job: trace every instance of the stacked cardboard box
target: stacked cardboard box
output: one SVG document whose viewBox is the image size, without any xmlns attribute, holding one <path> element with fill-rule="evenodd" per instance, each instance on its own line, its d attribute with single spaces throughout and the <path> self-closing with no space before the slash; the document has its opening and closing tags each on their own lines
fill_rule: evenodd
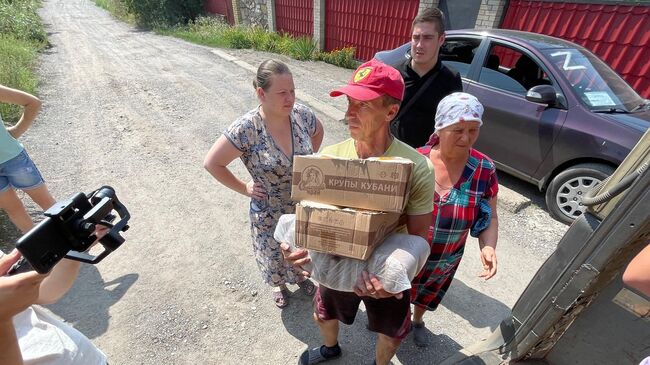
<svg viewBox="0 0 650 365">
<path fill-rule="evenodd" d="M 298 201 L 296 209 L 296 244 L 302 247 L 332 254 L 364 260 L 368 258 L 379 243 L 398 226 L 398 222 L 408 200 L 410 175 L 414 164 L 408 159 L 396 158 L 347 159 L 322 155 L 294 156 L 292 191 L 292 199 Z"/>
</svg>

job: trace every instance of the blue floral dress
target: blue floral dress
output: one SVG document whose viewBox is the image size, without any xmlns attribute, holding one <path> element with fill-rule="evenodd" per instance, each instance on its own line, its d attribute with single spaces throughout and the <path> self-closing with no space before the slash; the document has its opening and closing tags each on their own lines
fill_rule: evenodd
<svg viewBox="0 0 650 365">
<path fill-rule="evenodd" d="M 295 212 L 295 203 L 290 200 L 291 187 L 293 155 L 304 155 L 314 153 L 310 138 L 316 133 L 317 119 L 312 110 L 305 106 L 296 103 L 290 115 L 292 138 L 292 155 L 288 156 L 280 149 L 266 129 L 258 107 L 239 118 L 227 128 L 223 135 L 242 153 L 241 159 L 254 181 L 262 184 L 269 195 L 266 200 L 251 199 L 249 211 L 255 258 L 264 281 L 271 286 L 297 283 L 301 277 L 296 269 L 284 262 L 278 243 L 272 236 L 279 218 L 282 214 L 291 214 Z"/>
</svg>

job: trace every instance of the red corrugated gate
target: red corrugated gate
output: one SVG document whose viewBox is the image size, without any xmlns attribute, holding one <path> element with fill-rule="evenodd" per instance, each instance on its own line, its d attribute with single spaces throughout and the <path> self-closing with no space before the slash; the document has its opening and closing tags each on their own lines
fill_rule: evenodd
<svg viewBox="0 0 650 365">
<path fill-rule="evenodd" d="M 234 18 L 233 9 L 231 0 L 205 0 L 204 4 L 204 8 L 206 13 L 217 14 L 225 16 L 227 21 L 231 25 L 235 25 Z"/>
<path fill-rule="evenodd" d="M 275 0 L 276 28 L 278 32 L 282 32 L 290 34 L 294 36 L 304 36 L 313 37 L 313 0 Z"/>
<path fill-rule="evenodd" d="M 326 4 L 325 27 L 325 50 L 330 51 L 350 46 L 356 46 L 356 57 L 363 60 L 371 59 L 377 51 L 392 49 L 410 40 L 411 22 L 418 12 L 419 0 L 384 0 L 362 1 L 338 0 L 327 0 Z"/>
<path fill-rule="evenodd" d="M 509 5 L 501 28 L 527 31 L 550 35 L 577 43 L 592 51 L 607 63 L 616 71 L 643 97 L 650 99 L 650 6 L 634 5 L 610 5 L 538 1 L 510 0 Z"/>
</svg>

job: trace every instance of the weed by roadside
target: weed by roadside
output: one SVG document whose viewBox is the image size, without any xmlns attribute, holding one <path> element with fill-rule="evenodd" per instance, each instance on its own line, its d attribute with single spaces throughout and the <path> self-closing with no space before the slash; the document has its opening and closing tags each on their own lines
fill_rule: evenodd
<svg viewBox="0 0 650 365">
<path fill-rule="evenodd" d="M 354 69 L 358 67 L 360 63 L 354 57 L 355 51 L 355 47 L 344 47 L 346 48 L 339 49 L 329 52 L 320 52 L 316 55 L 316 59 L 345 68 Z"/>
<path fill-rule="evenodd" d="M 209 46 L 242 49 L 250 48 L 261 51 L 283 54 L 298 60 L 319 60 L 342 67 L 353 68 L 357 67 L 359 63 L 354 57 L 355 49 L 351 47 L 329 52 L 319 52 L 314 41 L 308 37 L 293 37 L 287 34 L 281 34 L 273 32 L 269 32 L 262 28 L 258 27 L 229 26 L 216 17 L 200 17 L 185 26 L 155 29 L 160 33 L 177 37 L 196 43 Z"/>
<path fill-rule="evenodd" d="M 121 1 L 111 0 L 94 0 L 97 6 L 106 10 L 113 15 L 119 19 L 126 22 L 131 24 L 135 24 L 136 20 L 134 15 L 130 13 L 125 3 Z"/>
<path fill-rule="evenodd" d="M 0 84 L 35 94 L 38 83 L 34 67 L 37 59 L 38 51 L 47 46 L 47 36 L 42 23 L 36 12 L 40 5 L 40 0 L 26 0 L 18 1 L 0 0 L 0 61 Z M 14 105 L 0 104 L 0 113 L 6 123 L 11 123 L 16 121 L 22 113 L 22 109 Z"/>
</svg>

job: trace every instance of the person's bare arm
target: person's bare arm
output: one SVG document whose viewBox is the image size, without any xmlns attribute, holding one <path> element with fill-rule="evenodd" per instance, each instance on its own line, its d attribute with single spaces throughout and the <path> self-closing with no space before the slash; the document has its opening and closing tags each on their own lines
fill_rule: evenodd
<svg viewBox="0 0 650 365">
<path fill-rule="evenodd" d="M 284 242 L 280 244 L 281 250 L 284 260 L 296 268 L 300 270 L 302 275 L 308 277 L 312 274 L 303 267 L 312 261 L 309 255 L 307 250 L 303 248 L 297 248 L 292 251 L 290 245 Z"/>
<path fill-rule="evenodd" d="M 79 272 L 81 263 L 77 261 L 67 259 L 63 259 L 53 268 L 47 278 L 44 279 L 41 285 L 38 298 L 35 302 L 35 304 L 46 305 L 55 303 L 72 288 Z"/>
<path fill-rule="evenodd" d="M 48 275 L 43 281 L 40 286 L 38 298 L 34 304 L 46 305 L 55 303 L 71 289 L 78 275 L 80 269 L 81 263 L 74 260 L 64 259 L 57 263 Z M 110 228 L 100 225 L 98 225 L 94 233 L 98 239 L 92 245 L 98 243 L 99 239 L 109 232 Z"/>
<path fill-rule="evenodd" d="M 497 264 L 496 249 L 498 237 L 498 225 L 497 202 L 497 196 L 494 196 L 489 202 L 492 212 L 490 224 L 478 237 L 479 243 L 481 261 L 483 265 L 483 271 L 478 275 L 485 280 L 492 278 L 497 273 Z"/>
<path fill-rule="evenodd" d="M 429 229 L 433 222 L 433 218 L 431 213 L 426 214 L 418 215 L 407 215 L 407 219 L 406 224 L 408 233 L 412 235 L 416 235 L 428 240 L 428 233 Z"/>
<path fill-rule="evenodd" d="M 630 261 L 623 275 L 623 281 L 626 285 L 635 289 L 648 296 L 650 296 L 650 243 Z"/>
<path fill-rule="evenodd" d="M 27 131 L 35 119 L 41 107 L 41 102 L 37 97 L 19 90 L 14 89 L 1 85 L 0 86 L 0 101 L 6 103 L 23 106 L 24 110 L 22 115 L 18 122 L 12 127 L 7 128 L 7 130 L 14 138 L 18 138 Z"/>
<path fill-rule="evenodd" d="M 7 365 L 19 365 L 23 364 L 22 356 L 13 323 L 13 317 L 24 310 L 35 302 L 39 292 L 39 288 L 45 276 L 32 271 L 11 276 L 4 276 L 9 270 L 11 266 L 19 260 L 20 256 L 18 252 L 15 251 L 8 255 L 0 254 L 0 364 Z"/>
<path fill-rule="evenodd" d="M 0 321 L 0 364 L 7 365 L 22 365 L 23 361 L 15 330 L 13 326 L 13 322 L 10 320 L 8 321 Z"/>
<path fill-rule="evenodd" d="M 266 192 L 261 184 L 252 182 L 245 183 L 234 175 L 227 167 L 233 160 L 242 156 L 242 152 L 237 149 L 224 135 L 221 135 L 208 152 L 203 163 L 204 168 L 218 181 L 225 186 L 245 196 L 262 199 L 266 196 Z"/>
<path fill-rule="evenodd" d="M 324 129 L 322 123 L 317 118 L 316 123 L 316 130 L 313 136 L 311 136 L 311 139 L 313 151 L 315 153 L 319 151 L 324 135 Z"/>
</svg>

